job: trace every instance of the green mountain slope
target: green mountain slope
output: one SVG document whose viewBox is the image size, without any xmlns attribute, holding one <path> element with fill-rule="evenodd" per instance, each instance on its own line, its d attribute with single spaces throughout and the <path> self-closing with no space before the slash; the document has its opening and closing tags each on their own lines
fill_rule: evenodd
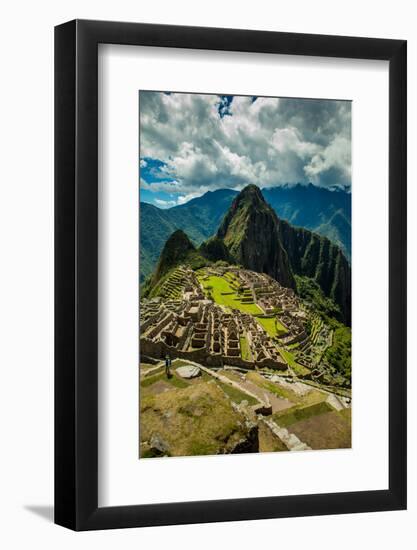
<svg viewBox="0 0 417 550">
<path fill-rule="evenodd" d="M 154 273 L 146 280 L 141 289 L 141 295 L 151 297 L 160 295 L 160 292 L 163 288 L 165 283 L 171 276 L 177 267 L 181 265 L 187 265 L 194 269 L 197 269 L 210 263 L 195 247 L 186 234 L 181 230 L 175 230 L 167 240 L 163 248 Z"/>
<path fill-rule="evenodd" d="M 167 239 L 177 229 L 182 229 L 197 246 L 210 237 L 215 233 L 223 217 L 237 192 L 228 189 L 224 189 L 213 192 L 208 192 L 201 197 L 193 199 L 186 204 L 163 210 L 147 203 L 140 202 L 140 282 L 142 283 L 154 270 L 160 254 Z"/>
<path fill-rule="evenodd" d="M 217 237 L 223 241 L 236 262 L 251 270 L 268 274 L 286 287 L 295 288 L 295 280 L 288 259 L 287 254 L 280 241 L 278 219 L 274 211 L 265 201 L 259 188 L 254 185 L 248 185 L 234 200 L 217 232 Z"/>
<path fill-rule="evenodd" d="M 328 239 L 308 230 L 291 226 L 288 222 L 279 219 L 279 232 L 282 244 L 286 251 L 294 274 L 310 278 L 318 284 L 326 296 L 330 298 L 340 307 L 343 321 L 349 326 L 351 321 L 351 268 L 340 247 L 333 243 Z"/>
<path fill-rule="evenodd" d="M 314 231 L 328 238 L 337 245 L 341 247 L 346 256 L 350 261 L 351 257 L 351 226 L 350 217 L 348 220 L 343 210 L 337 210 L 327 222 L 314 229 Z"/>
<path fill-rule="evenodd" d="M 142 283 L 145 279 L 154 270 L 163 247 L 168 238 L 177 228 L 166 215 L 165 211 L 146 203 L 141 203 L 140 208 L 140 282 Z"/>
<path fill-rule="evenodd" d="M 182 229 L 196 246 L 215 234 L 224 216 L 238 192 L 230 189 L 220 189 L 193 199 L 185 204 L 168 209 L 161 209 L 146 203 L 140 203 L 140 279 L 141 283 L 154 270 L 165 242 L 176 229 Z M 341 190 L 331 191 L 311 185 L 281 186 L 262 190 L 263 195 L 280 219 L 286 220 L 293 225 L 309 229 L 329 239 L 340 246 L 349 260 L 351 252 L 351 194 Z"/>
<path fill-rule="evenodd" d="M 154 285 L 173 268 L 181 264 L 187 264 L 195 268 L 199 267 L 200 263 L 205 264 L 205 262 L 187 236 L 182 230 L 176 230 L 167 240 L 161 254 L 155 271 L 152 277 L 152 285 Z"/>
</svg>

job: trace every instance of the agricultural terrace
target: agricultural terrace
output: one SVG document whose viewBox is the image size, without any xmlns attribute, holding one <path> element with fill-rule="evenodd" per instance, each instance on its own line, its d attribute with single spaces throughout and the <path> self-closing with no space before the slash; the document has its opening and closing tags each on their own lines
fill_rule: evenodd
<svg viewBox="0 0 417 550">
<path fill-rule="evenodd" d="M 240 340 L 241 356 L 244 360 L 249 361 L 253 361 L 253 357 L 246 337 L 242 336 L 241 335 Z"/>
</svg>

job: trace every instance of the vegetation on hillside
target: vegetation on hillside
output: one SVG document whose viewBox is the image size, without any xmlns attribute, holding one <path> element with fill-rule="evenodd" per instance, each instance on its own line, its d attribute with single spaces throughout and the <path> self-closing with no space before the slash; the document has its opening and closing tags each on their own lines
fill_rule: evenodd
<svg viewBox="0 0 417 550">
<path fill-rule="evenodd" d="M 234 200 L 217 231 L 217 237 L 223 241 L 235 261 L 247 269 L 268 274 L 288 288 L 295 288 L 295 283 L 291 267 L 286 253 L 280 241 L 279 234 L 278 220 L 274 211 L 266 202 L 259 188 L 254 185 L 247 185 Z"/>
<path fill-rule="evenodd" d="M 233 264 L 235 260 L 222 240 L 215 236 L 205 241 L 207 242 L 202 243 L 199 249 L 199 253 L 209 261 L 218 262 L 225 262 L 228 264 Z"/>
<path fill-rule="evenodd" d="M 197 247 L 214 233 L 238 192 L 231 189 L 221 189 L 207 193 L 184 204 L 167 209 L 161 209 L 149 204 L 140 202 L 140 278 L 141 284 L 151 274 L 155 267 L 164 244 L 170 235 L 177 229 L 182 229 Z M 343 190 L 329 190 L 311 185 L 279 186 L 262 190 L 263 195 L 279 217 L 295 226 L 305 228 L 327 237 L 342 248 L 349 260 L 351 252 L 351 194 Z"/>
<path fill-rule="evenodd" d="M 325 318 L 331 317 L 341 321 L 341 314 L 340 307 L 330 298 L 325 296 L 322 290 L 316 281 L 308 277 L 304 277 L 296 275 L 297 294 L 311 305 L 313 310 L 320 314 Z M 307 329 L 309 331 L 308 326 Z"/>
<path fill-rule="evenodd" d="M 332 345 L 325 351 L 323 359 L 350 385 L 351 377 L 351 328 L 343 324 L 340 320 L 340 309 L 331 299 L 326 297 L 321 289 L 315 281 L 306 277 L 302 277 L 296 276 L 298 294 L 310 304 L 311 310 L 319 314 L 323 320 L 333 331 Z M 311 320 L 306 327 L 307 331 L 311 330 Z"/>
<path fill-rule="evenodd" d="M 146 281 L 146 287 L 144 290 L 144 296 L 151 293 L 156 294 L 154 290 L 157 285 L 168 276 L 171 271 L 180 264 L 184 264 L 189 266 L 193 269 L 198 269 L 208 264 L 207 259 L 203 257 L 191 242 L 187 235 L 181 230 L 176 230 L 169 238 L 166 242 L 161 254 L 155 271 L 150 280 Z"/>
<path fill-rule="evenodd" d="M 148 276 L 153 272 L 165 243 L 171 234 L 178 229 L 183 230 L 196 247 L 215 233 L 220 222 L 236 194 L 234 190 L 224 189 L 213 192 L 208 192 L 202 196 L 191 200 L 185 204 L 166 209 L 161 209 L 147 203 L 140 202 L 140 282 L 143 283 Z"/>
<path fill-rule="evenodd" d="M 350 325 L 351 319 L 351 268 L 341 249 L 328 239 L 310 231 L 292 226 L 283 220 L 279 220 L 281 241 L 287 253 L 295 276 L 307 277 L 315 281 L 326 296 L 330 298 L 339 306 L 341 319 L 345 323 Z"/>
<path fill-rule="evenodd" d="M 324 358 L 330 365 L 334 367 L 338 374 L 340 375 L 348 381 L 350 386 L 351 378 L 351 329 L 339 323 L 338 325 L 334 325 L 335 329 L 333 335 L 333 341 L 331 346 L 325 351 Z"/>
</svg>

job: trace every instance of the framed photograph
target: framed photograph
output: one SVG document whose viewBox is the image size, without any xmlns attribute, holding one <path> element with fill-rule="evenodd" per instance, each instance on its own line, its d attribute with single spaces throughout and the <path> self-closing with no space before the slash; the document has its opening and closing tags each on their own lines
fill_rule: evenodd
<svg viewBox="0 0 417 550">
<path fill-rule="evenodd" d="M 394 40 L 76 20 L 55 28 L 55 522 L 75 530 L 86 530 L 406 509 L 406 41 Z"/>
</svg>

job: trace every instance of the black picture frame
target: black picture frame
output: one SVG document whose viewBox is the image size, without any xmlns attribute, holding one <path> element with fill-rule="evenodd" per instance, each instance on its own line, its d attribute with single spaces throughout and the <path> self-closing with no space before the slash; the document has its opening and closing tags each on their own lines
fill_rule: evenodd
<svg viewBox="0 0 417 550">
<path fill-rule="evenodd" d="M 79 20 L 75 20 L 55 27 L 55 523 L 76 530 L 86 530 L 148 526 L 394 510 L 406 509 L 406 136 L 406 41 L 212 28 L 206 28 Z M 389 488 L 385 490 L 236 499 L 110 507 L 98 507 L 98 313 L 98 44 L 117 44 L 346 58 L 384 60 L 389 61 Z"/>
</svg>

